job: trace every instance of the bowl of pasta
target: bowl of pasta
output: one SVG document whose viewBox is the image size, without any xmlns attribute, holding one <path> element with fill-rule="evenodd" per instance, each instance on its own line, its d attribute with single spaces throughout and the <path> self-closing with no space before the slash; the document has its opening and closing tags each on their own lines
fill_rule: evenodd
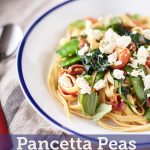
<svg viewBox="0 0 150 150">
<path fill-rule="evenodd" d="M 26 96 L 31 104 L 48 122 L 52 122 L 65 131 L 79 135 L 88 134 L 115 133 L 122 133 L 126 134 L 135 133 L 150 133 L 150 22 L 149 3 L 145 0 L 138 0 L 135 2 L 128 0 L 124 1 L 96 0 L 81 0 L 79 1 L 67 1 L 49 10 L 36 20 L 26 33 L 19 49 L 17 61 L 18 74 L 21 86 Z"/>
</svg>

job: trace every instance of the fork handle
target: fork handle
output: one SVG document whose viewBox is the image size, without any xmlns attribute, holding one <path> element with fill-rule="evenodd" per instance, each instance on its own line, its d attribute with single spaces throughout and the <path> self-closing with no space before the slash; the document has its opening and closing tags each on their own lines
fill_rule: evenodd
<svg viewBox="0 0 150 150">
<path fill-rule="evenodd" d="M 6 123 L 3 112 L 1 104 L 0 105 L 0 135 L 4 135 L 8 134 L 8 131 Z"/>
</svg>

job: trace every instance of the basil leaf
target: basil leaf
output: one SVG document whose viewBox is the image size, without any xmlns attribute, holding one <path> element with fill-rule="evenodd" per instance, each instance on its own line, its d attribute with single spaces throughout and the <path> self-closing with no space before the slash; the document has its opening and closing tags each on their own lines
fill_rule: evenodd
<svg viewBox="0 0 150 150">
<path fill-rule="evenodd" d="M 82 107 L 82 111 L 85 115 L 90 116 L 96 115 L 95 114 L 96 110 L 99 99 L 99 97 L 97 93 L 91 93 L 90 95 L 88 94 L 79 94 L 79 95 L 78 99 Z"/>
<path fill-rule="evenodd" d="M 112 105 L 108 105 L 108 104 L 103 103 L 101 104 L 100 105 L 97 110 L 97 112 L 93 117 L 93 121 L 97 121 L 103 117 L 105 115 L 110 112 L 111 112 L 112 108 Z"/>
</svg>

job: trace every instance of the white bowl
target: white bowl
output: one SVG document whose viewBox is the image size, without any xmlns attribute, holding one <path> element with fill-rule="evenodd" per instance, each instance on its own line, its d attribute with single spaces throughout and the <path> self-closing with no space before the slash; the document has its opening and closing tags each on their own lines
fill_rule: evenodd
<svg viewBox="0 0 150 150">
<path fill-rule="evenodd" d="M 48 73 L 55 51 L 56 46 L 59 40 L 63 35 L 66 28 L 69 23 L 78 19 L 83 18 L 89 16 L 98 17 L 103 14 L 105 15 L 108 14 L 133 13 L 138 13 L 143 15 L 149 15 L 149 1 L 145 0 L 138 0 L 134 1 L 128 0 L 81 0 L 75 1 L 71 0 L 66 2 L 65 2 L 48 11 L 35 21 L 25 35 L 19 50 L 17 63 L 19 79 L 23 90 L 29 101 L 32 105 L 48 122 L 52 122 L 58 126 L 63 130 L 76 134 L 80 135 L 87 134 L 104 134 L 117 133 L 112 131 L 107 130 L 100 127 L 94 122 L 90 120 L 81 119 L 81 118 L 74 115 L 71 115 L 70 121 L 66 116 L 63 107 L 59 104 L 52 98 L 48 89 L 47 80 Z M 150 133 L 150 132 L 143 132 L 146 133 Z"/>
</svg>

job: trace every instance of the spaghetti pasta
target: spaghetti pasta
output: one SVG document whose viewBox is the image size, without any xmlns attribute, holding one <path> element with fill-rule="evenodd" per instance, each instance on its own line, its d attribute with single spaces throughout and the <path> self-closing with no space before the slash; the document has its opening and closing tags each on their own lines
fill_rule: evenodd
<svg viewBox="0 0 150 150">
<path fill-rule="evenodd" d="M 63 106 L 68 117 L 70 116 L 70 112 L 78 116 L 88 119 L 94 118 L 99 126 L 109 130 L 128 132 L 146 131 L 150 130 L 150 67 L 149 61 L 150 57 L 150 21 L 149 17 L 145 17 L 126 14 L 125 15 L 115 16 L 111 18 L 103 17 L 103 19 L 99 20 L 91 18 L 79 20 L 69 25 L 66 36 L 57 49 L 57 57 L 55 63 L 51 66 L 48 78 L 48 83 L 50 91 L 55 100 L 56 100 Z"/>
</svg>

